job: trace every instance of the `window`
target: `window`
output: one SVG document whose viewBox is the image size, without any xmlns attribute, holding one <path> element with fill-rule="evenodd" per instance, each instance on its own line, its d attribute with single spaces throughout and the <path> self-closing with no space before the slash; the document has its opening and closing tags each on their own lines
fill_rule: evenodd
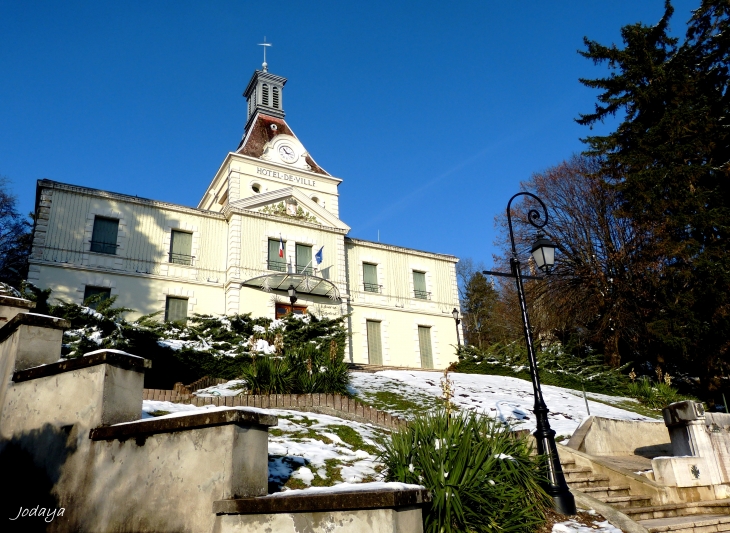
<svg viewBox="0 0 730 533">
<path fill-rule="evenodd" d="M 303 273 L 312 274 L 312 246 L 296 244 L 296 273 Z"/>
<path fill-rule="evenodd" d="M 263 84 L 262 87 L 262 104 L 266 106 L 270 105 L 269 104 L 269 88 L 267 84 Z"/>
<path fill-rule="evenodd" d="M 426 289 L 426 277 L 425 272 L 413 271 L 413 275 L 414 297 L 420 299 L 429 299 L 430 295 Z"/>
<path fill-rule="evenodd" d="M 285 248 L 286 244 L 285 242 L 282 251 L 282 258 L 279 254 L 280 242 L 278 239 L 269 239 L 268 244 L 268 269 L 276 271 L 285 272 L 287 271 Z"/>
<path fill-rule="evenodd" d="M 171 241 L 169 257 L 169 262 L 172 263 L 184 265 L 191 265 L 193 257 L 191 255 L 192 237 L 191 233 L 174 230 L 171 231 Z"/>
<path fill-rule="evenodd" d="M 368 320 L 366 322 L 367 343 L 368 351 L 368 363 L 375 365 L 382 365 L 382 355 L 381 332 L 381 322 Z"/>
<path fill-rule="evenodd" d="M 421 368 L 433 368 L 433 361 L 431 343 L 431 328 L 424 326 L 418 326 L 418 332 L 419 346 L 421 361 Z"/>
<path fill-rule="evenodd" d="M 282 303 L 277 303 L 275 311 L 275 318 L 279 319 L 292 312 L 295 315 L 305 315 L 307 311 L 307 307 L 305 306 L 296 305 L 292 307 L 291 305 Z"/>
<path fill-rule="evenodd" d="M 166 300 L 165 317 L 165 321 L 170 322 L 186 322 L 187 318 L 188 303 L 188 299 L 168 296 Z"/>
<path fill-rule="evenodd" d="M 261 186 L 257 183 L 256 183 L 251 186 L 251 187 L 254 193 L 258 194 L 259 192 L 260 194 Z"/>
<path fill-rule="evenodd" d="M 280 107 L 279 96 L 279 88 L 275 86 L 273 88 L 273 107 L 277 109 Z"/>
<path fill-rule="evenodd" d="M 111 296 L 111 289 L 109 288 L 90 286 L 85 286 L 84 290 L 83 303 L 84 305 L 93 309 L 96 309 L 101 302 L 110 298 Z M 93 301 L 87 301 L 94 296 Z"/>
<path fill-rule="evenodd" d="M 118 228 L 119 220 L 101 217 L 96 216 L 94 220 L 90 251 L 100 253 L 116 255 Z"/>
<path fill-rule="evenodd" d="M 377 265 L 368 263 L 363 263 L 363 272 L 364 290 L 368 292 L 380 292 L 380 286 L 378 285 L 377 274 Z"/>
</svg>

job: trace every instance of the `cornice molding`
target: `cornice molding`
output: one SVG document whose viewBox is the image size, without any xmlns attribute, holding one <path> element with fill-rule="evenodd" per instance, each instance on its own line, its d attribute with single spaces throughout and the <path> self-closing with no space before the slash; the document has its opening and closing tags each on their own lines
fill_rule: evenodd
<svg viewBox="0 0 730 533">
<path fill-rule="evenodd" d="M 425 257 L 440 260 L 445 260 L 455 263 L 459 262 L 459 258 L 453 255 L 430 252 L 392 245 L 375 242 L 347 237 L 345 242 L 355 245 L 379 249 L 394 252 Z"/>
</svg>

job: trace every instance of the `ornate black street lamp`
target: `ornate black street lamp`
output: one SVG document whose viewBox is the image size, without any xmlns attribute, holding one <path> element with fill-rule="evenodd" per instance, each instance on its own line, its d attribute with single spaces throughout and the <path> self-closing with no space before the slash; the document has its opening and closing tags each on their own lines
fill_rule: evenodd
<svg viewBox="0 0 730 533">
<path fill-rule="evenodd" d="M 458 327 L 461 321 L 459 317 L 459 311 L 457 308 L 453 308 L 452 315 L 455 321 L 456 326 L 457 344 L 457 348 L 461 348 L 460 338 L 459 327 Z"/>
<path fill-rule="evenodd" d="M 547 483 L 545 488 L 554 501 L 556 511 L 565 515 L 572 515 L 576 513 L 575 501 L 565 480 L 554 439 L 555 431 L 550 428 L 548 417 L 548 409 L 543 398 L 537 367 L 536 358 L 522 280 L 526 278 L 535 279 L 535 276 L 522 276 L 520 265 L 516 250 L 510 211 L 512 201 L 519 196 L 529 196 L 538 202 L 544 211 L 544 220 L 539 212 L 533 208 L 529 210 L 527 219 L 530 224 L 539 230 L 547 225 L 548 219 L 548 212 L 544 203 L 534 194 L 527 192 L 519 192 L 508 201 L 507 214 L 512 251 L 510 260 L 511 274 L 486 271 L 484 273 L 515 278 L 516 282 L 527 350 L 535 401 L 534 412 L 536 419 L 536 429 L 534 433 L 538 454 L 545 455 L 547 460 L 546 471 Z M 556 245 L 539 233 L 537 239 L 532 247 L 531 252 L 537 267 L 547 275 L 554 264 L 554 253 Z"/>
<path fill-rule="evenodd" d="M 290 284 L 289 288 L 287 290 L 292 308 L 292 314 L 293 312 L 293 307 L 295 303 L 297 300 L 297 294 L 296 290 L 293 285 L 294 284 Z"/>
</svg>

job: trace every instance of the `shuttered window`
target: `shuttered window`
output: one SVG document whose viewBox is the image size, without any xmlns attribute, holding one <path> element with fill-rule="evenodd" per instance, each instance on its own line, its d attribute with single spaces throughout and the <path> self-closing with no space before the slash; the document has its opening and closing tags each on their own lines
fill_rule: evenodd
<svg viewBox="0 0 730 533">
<path fill-rule="evenodd" d="M 279 88 L 275 86 L 273 88 L 273 107 L 277 109 L 280 107 L 279 96 Z"/>
<path fill-rule="evenodd" d="M 428 299 L 429 295 L 426 289 L 426 277 L 424 272 L 413 271 L 413 276 L 414 294 L 415 298 L 424 299 Z"/>
<path fill-rule="evenodd" d="M 304 273 L 306 268 L 306 273 L 312 274 L 312 246 L 296 244 L 296 259 L 297 273 Z"/>
<path fill-rule="evenodd" d="M 191 247 L 192 249 L 192 233 L 173 230 L 171 233 L 171 242 L 169 258 L 169 262 L 177 264 L 188 265 L 192 265 Z"/>
<path fill-rule="evenodd" d="M 286 243 L 284 243 L 284 257 L 279 257 L 279 253 L 280 241 L 277 239 L 269 239 L 268 244 L 268 269 L 282 272 L 286 272 L 286 263 L 285 259 L 286 255 L 285 251 Z"/>
<path fill-rule="evenodd" d="M 267 84 L 263 84 L 262 87 L 262 104 L 266 106 L 270 105 L 269 104 L 269 88 Z"/>
<path fill-rule="evenodd" d="M 368 354 L 368 363 L 375 365 L 382 365 L 382 355 L 381 332 L 381 323 L 378 321 L 371 321 L 366 321 Z"/>
<path fill-rule="evenodd" d="M 188 300 L 184 298 L 168 297 L 167 296 L 165 314 L 165 320 L 169 322 L 186 322 L 187 318 Z"/>
<path fill-rule="evenodd" d="M 111 292 L 110 288 L 99 287 L 89 286 L 85 286 L 83 300 L 83 304 L 95 310 L 99 304 L 103 301 L 111 297 Z M 95 301 L 86 301 L 90 298 L 95 296 L 99 296 L 93 300 Z"/>
<path fill-rule="evenodd" d="M 379 287 L 377 277 L 377 265 L 367 263 L 363 263 L 363 272 L 364 290 L 368 292 L 379 292 Z"/>
<path fill-rule="evenodd" d="M 95 217 L 92 235 L 90 251 L 94 252 L 108 254 L 116 254 L 117 248 L 118 220 L 101 217 Z"/>
<path fill-rule="evenodd" d="M 424 326 L 418 326 L 419 347 L 421 359 L 421 368 L 433 368 L 433 361 L 431 343 L 431 328 Z"/>
</svg>

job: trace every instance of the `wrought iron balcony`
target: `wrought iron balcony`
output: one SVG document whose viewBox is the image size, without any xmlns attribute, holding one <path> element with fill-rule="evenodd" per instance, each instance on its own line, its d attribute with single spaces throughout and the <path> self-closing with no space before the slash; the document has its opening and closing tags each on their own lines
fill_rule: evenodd
<svg viewBox="0 0 730 533">
<path fill-rule="evenodd" d="M 172 263 L 182 265 L 186 265 L 191 266 L 193 263 L 194 256 L 183 254 L 170 252 L 169 255 L 169 262 Z"/>
<path fill-rule="evenodd" d="M 268 262 L 268 270 L 271 270 L 281 272 L 287 272 L 287 264 L 285 261 L 271 260 L 271 258 Z"/>
<path fill-rule="evenodd" d="M 421 299 L 430 300 L 431 298 L 431 292 L 424 291 L 420 290 L 414 290 L 414 297 L 417 299 Z"/>
<path fill-rule="evenodd" d="M 93 252 L 114 255 L 116 255 L 117 246 L 116 242 L 112 243 L 103 241 L 93 241 L 93 240 L 89 242 L 91 243 L 90 251 Z"/>
<path fill-rule="evenodd" d="M 382 293 L 382 285 L 370 283 L 365 282 L 363 285 L 364 285 L 364 292 Z"/>
</svg>

